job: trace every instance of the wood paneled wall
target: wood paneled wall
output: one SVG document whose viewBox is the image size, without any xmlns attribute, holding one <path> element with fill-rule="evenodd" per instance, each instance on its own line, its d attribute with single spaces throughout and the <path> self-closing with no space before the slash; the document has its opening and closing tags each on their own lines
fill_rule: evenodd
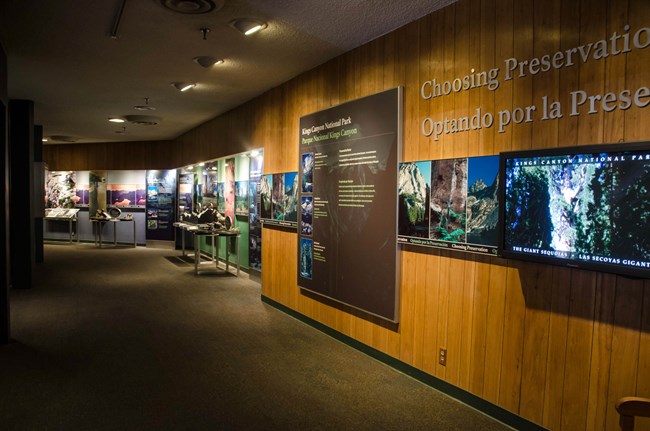
<svg viewBox="0 0 650 431">
<path fill-rule="evenodd" d="M 50 170 L 118 170 L 125 169 L 132 170 L 155 169 L 166 169 L 180 167 L 181 165 L 174 164 L 174 157 L 170 157 L 176 149 L 175 141 L 147 141 L 145 142 L 127 142 L 80 144 L 66 144 L 56 145 L 48 144 L 43 146 L 43 159 Z"/>
<path fill-rule="evenodd" d="M 632 32 L 650 25 L 650 3 L 645 0 L 461 0 L 455 4 L 404 27 L 303 74 L 247 104 L 176 139 L 162 167 L 150 153 L 150 144 L 136 151 L 125 147 L 119 166 L 98 164 L 108 150 L 84 149 L 74 154 L 46 148 L 47 161 L 58 169 L 174 167 L 264 146 L 266 174 L 298 169 L 298 120 L 303 115 L 392 87 L 405 87 L 403 161 L 497 154 L 509 150 L 650 139 L 648 109 L 634 108 L 569 116 L 570 91 L 583 90 L 595 95 L 649 86 L 650 48 L 633 50 L 628 53 L 511 80 L 503 80 L 505 58 L 530 59 L 625 33 L 624 26 L 629 23 Z M 301 292 L 296 285 L 297 243 L 295 233 L 264 228 L 262 294 L 347 335 L 552 430 L 617 430 L 618 417 L 613 406 L 620 396 L 634 395 L 650 397 L 650 282 L 599 273 L 444 251 L 400 248 L 400 325 L 396 328 L 377 319 Z M 484 113 L 541 104 L 542 95 L 561 103 L 564 110 L 562 119 L 541 121 L 539 111 L 533 122 L 507 126 L 502 134 L 494 127 L 442 136 L 437 142 L 419 132 L 424 117 L 439 119 L 472 115 L 479 106 Z M 425 100 L 418 95 L 423 80 L 445 81 L 499 66 L 499 88 L 493 92 L 485 87 Z M 447 348 L 447 366 L 437 364 L 438 348 Z M 128 151 L 135 151 L 146 166 L 130 164 L 133 158 Z"/>
</svg>

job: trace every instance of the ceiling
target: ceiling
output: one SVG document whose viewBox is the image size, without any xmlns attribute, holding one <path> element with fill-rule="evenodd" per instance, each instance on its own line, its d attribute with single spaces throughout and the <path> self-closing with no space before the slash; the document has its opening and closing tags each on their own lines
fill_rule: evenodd
<svg viewBox="0 0 650 431">
<path fill-rule="evenodd" d="M 324 62 L 456 1 L 454 0 L 102 0 L 0 0 L 0 38 L 8 59 L 8 92 L 11 99 L 34 100 L 35 123 L 43 126 L 43 135 L 50 138 L 47 144 L 158 140 L 172 139 L 187 131 Z M 231 25 L 232 20 L 251 17 L 267 23 L 267 28 L 246 37 Z M 224 60 L 223 64 L 205 68 L 192 61 L 196 56 L 210 56 Z M 188 82 L 197 84 L 193 89 L 180 93 L 171 82 Z M 109 117 L 124 117 L 129 115 L 140 116 L 121 124 L 108 122 Z M 200 14 L 188 12 L 210 7 L 215 6 L 210 12 Z"/>
</svg>

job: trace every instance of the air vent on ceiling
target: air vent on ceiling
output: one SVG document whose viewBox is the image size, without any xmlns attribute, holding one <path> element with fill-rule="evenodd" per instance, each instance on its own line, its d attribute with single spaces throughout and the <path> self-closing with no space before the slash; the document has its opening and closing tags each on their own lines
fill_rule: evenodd
<svg viewBox="0 0 650 431">
<path fill-rule="evenodd" d="M 149 126 L 156 125 L 161 121 L 160 117 L 141 115 L 124 115 L 125 120 L 132 124 L 141 125 L 145 125 Z"/>
<path fill-rule="evenodd" d="M 218 10 L 223 6 L 223 0 L 160 0 L 160 4 L 167 9 L 177 13 L 188 14 L 203 14 Z"/>
</svg>

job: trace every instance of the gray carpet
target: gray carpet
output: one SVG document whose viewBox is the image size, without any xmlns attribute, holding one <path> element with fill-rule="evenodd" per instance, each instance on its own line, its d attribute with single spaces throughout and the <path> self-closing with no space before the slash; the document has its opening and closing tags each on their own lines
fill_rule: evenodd
<svg viewBox="0 0 650 431">
<path fill-rule="evenodd" d="M 177 251 L 147 248 L 99 249 L 89 244 L 73 245 L 45 245 L 45 263 L 37 266 L 34 289 L 11 291 L 12 344 L 0 346 L 0 428 L 4 430 L 441 430 L 506 430 L 510 428 L 363 354 L 260 301 L 260 285 L 246 278 L 229 275 L 194 276 L 193 267 L 179 259 Z"/>
</svg>

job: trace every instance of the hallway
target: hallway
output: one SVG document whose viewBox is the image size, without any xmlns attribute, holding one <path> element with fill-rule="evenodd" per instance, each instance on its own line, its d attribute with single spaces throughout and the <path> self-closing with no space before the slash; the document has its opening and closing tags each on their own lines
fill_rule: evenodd
<svg viewBox="0 0 650 431">
<path fill-rule="evenodd" d="M 4 430 L 211 430 L 505 430 L 509 428 L 260 301 L 260 286 L 245 276 L 219 275 L 194 276 L 192 265 L 179 259 L 179 251 L 145 248 L 98 249 L 89 244 L 71 245 L 49 244 L 45 246 L 45 263 L 37 266 L 34 289 L 11 291 L 12 344 L 0 346 L 0 421 Z"/>
</svg>

